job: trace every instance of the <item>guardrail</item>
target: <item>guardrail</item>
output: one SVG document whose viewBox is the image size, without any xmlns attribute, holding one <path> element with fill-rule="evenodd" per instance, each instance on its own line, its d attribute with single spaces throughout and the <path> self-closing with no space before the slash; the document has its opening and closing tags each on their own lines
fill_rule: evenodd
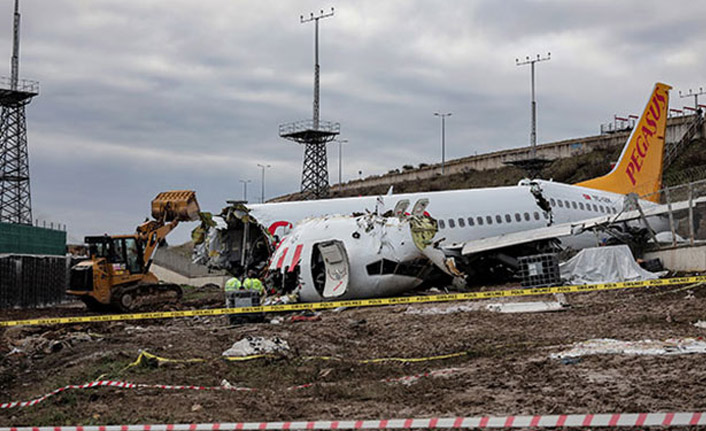
<svg viewBox="0 0 706 431">
<path fill-rule="evenodd" d="M 22 79 L 18 80 L 16 88 L 13 88 L 12 81 L 10 77 L 1 76 L 0 79 L 0 88 L 5 89 L 38 94 L 39 92 L 39 83 L 38 81 Z"/>
</svg>

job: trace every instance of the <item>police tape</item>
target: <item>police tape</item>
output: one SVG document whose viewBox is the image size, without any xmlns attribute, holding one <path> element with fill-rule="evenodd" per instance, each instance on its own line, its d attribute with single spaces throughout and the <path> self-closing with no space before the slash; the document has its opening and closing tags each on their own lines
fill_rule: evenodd
<svg viewBox="0 0 706 431">
<path fill-rule="evenodd" d="M 665 412 L 663 413 L 617 413 L 595 414 L 493 416 L 412 418 L 402 419 L 343 420 L 293 421 L 265 422 L 243 422 L 187 424 L 100 425 L 24 427 L 0 427 L 0 431 L 237 431 L 257 431 L 330 430 L 443 429 L 510 428 L 558 428 L 579 427 L 583 428 L 604 427 L 680 427 L 706 425 L 706 412 Z"/>
<path fill-rule="evenodd" d="M 534 288 L 514 289 L 447 294 L 423 296 L 415 296 L 306 303 L 283 304 L 252 307 L 225 308 L 138 313 L 108 315 L 43 318 L 22 320 L 0 321 L 0 327 L 38 325 L 73 324 L 80 323 L 126 321 L 133 320 L 173 318 L 178 317 L 202 317 L 253 313 L 298 311 L 332 309 L 342 307 L 364 307 L 442 302 L 532 296 L 559 293 L 575 293 L 664 286 L 706 282 L 706 276 L 690 276 L 662 279 L 581 285 L 574 285 Z"/>
</svg>

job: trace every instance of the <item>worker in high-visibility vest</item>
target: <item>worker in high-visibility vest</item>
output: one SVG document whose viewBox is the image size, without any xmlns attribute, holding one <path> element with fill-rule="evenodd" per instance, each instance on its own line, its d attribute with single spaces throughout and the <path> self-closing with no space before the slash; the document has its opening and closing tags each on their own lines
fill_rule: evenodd
<svg viewBox="0 0 706 431">
<path fill-rule="evenodd" d="M 257 274 L 255 270 L 248 270 L 248 277 L 243 281 L 242 285 L 242 289 L 249 290 L 253 290 L 258 292 L 262 296 L 264 296 L 265 292 L 264 286 L 260 280 L 256 276 Z"/>
<path fill-rule="evenodd" d="M 235 307 L 235 293 L 242 288 L 242 284 L 238 278 L 234 276 L 226 281 L 224 288 L 225 296 L 226 308 L 231 308 Z"/>
</svg>

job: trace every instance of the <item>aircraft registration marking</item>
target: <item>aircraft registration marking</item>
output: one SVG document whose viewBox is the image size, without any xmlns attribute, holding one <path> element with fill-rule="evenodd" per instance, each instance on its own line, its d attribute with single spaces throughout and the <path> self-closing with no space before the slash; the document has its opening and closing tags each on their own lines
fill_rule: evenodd
<svg viewBox="0 0 706 431">
<path fill-rule="evenodd" d="M 538 288 L 515 289 L 492 291 L 434 295 L 335 301 L 329 302 L 283 304 L 254 307 L 226 308 L 159 312 L 90 316 L 83 316 L 0 321 L 0 327 L 49 325 L 83 323 L 171 318 L 182 317 L 207 316 L 268 312 L 277 312 L 330 309 L 342 307 L 360 307 L 441 302 L 463 301 L 504 297 L 513 297 L 532 296 L 557 293 L 574 293 L 639 288 L 644 287 L 677 285 L 695 283 L 706 282 L 706 276 L 689 276 L 633 282 L 606 283 L 587 285 L 573 285 Z"/>
</svg>

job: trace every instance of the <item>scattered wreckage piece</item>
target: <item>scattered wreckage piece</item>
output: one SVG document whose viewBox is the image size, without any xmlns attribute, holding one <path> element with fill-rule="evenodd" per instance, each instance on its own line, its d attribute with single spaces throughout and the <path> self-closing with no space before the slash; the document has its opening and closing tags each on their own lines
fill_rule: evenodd
<svg viewBox="0 0 706 431">
<path fill-rule="evenodd" d="M 527 302 L 514 302 L 496 303 L 485 305 L 488 311 L 500 313 L 532 313 L 547 312 L 564 311 L 571 307 L 567 304 L 556 301 L 529 301 Z"/>
<path fill-rule="evenodd" d="M 558 353 L 550 353 L 550 358 L 555 359 L 576 358 L 589 355 L 613 354 L 628 355 L 669 355 L 692 354 L 702 354 L 706 353 L 706 341 L 694 338 L 672 339 L 661 341 L 652 340 L 626 341 L 605 338 L 601 339 L 594 339 L 576 343 L 569 349 Z"/>
<path fill-rule="evenodd" d="M 256 355 L 279 354 L 286 354 L 290 349 L 287 341 L 277 337 L 273 337 L 269 338 L 257 336 L 248 336 L 235 343 L 228 349 L 222 353 L 222 356 L 229 357 L 247 357 Z"/>
</svg>

